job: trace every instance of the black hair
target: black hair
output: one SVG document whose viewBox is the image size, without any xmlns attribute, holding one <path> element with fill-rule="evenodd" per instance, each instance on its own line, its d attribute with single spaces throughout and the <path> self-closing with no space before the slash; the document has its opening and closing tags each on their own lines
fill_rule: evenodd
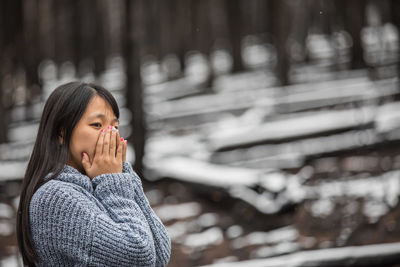
<svg viewBox="0 0 400 267">
<path fill-rule="evenodd" d="M 84 113 L 91 99 L 95 96 L 99 96 L 109 103 L 115 115 L 119 120 L 119 110 L 117 102 L 111 93 L 101 86 L 90 83 L 74 82 L 70 82 L 57 87 L 48 98 L 44 107 L 36 139 L 23 180 L 18 209 L 17 214 L 16 230 L 19 250 L 22 256 L 23 262 L 25 266 L 34 266 L 38 258 L 37 254 L 34 249 L 29 224 L 29 207 L 32 197 L 39 187 L 48 181 L 58 176 L 69 159 L 69 145 L 72 132 Z M 45 176 L 52 171 L 52 175 L 44 180 Z M 62 136 L 63 142 L 60 144 L 60 136 Z"/>
</svg>

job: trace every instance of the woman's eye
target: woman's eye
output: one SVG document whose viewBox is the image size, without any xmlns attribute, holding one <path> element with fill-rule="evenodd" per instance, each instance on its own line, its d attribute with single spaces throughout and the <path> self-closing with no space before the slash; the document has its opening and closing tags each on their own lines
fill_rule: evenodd
<svg viewBox="0 0 400 267">
<path fill-rule="evenodd" d="M 99 123 L 94 123 L 92 124 L 91 125 L 91 126 L 100 127 L 101 127 L 101 124 Z M 117 126 L 113 126 L 117 129 L 120 127 Z"/>
</svg>

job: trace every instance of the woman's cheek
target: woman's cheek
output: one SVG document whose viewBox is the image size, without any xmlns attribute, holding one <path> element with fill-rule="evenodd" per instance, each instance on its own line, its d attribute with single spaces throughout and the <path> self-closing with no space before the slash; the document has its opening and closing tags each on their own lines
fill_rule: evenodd
<svg viewBox="0 0 400 267">
<path fill-rule="evenodd" d="M 88 149 L 92 159 L 94 158 L 96 147 L 98 139 L 98 135 L 97 137 L 96 135 L 91 138 L 91 139 L 87 141 L 87 143 L 89 146 L 89 148 Z"/>
<path fill-rule="evenodd" d="M 82 144 L 82 152 L 84 152 L 88 154 L 90 159 L 93 159 L 97 142 L 97 136 L 94 134 L 87 134 L 83 135 L 81 140 Z"/>
</svg>

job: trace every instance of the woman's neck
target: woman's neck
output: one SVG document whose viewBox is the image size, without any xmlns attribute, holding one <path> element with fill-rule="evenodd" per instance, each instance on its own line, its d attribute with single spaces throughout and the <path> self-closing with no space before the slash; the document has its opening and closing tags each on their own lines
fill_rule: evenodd
<svg viewBox="0 0 400 267">
<path fill-rule="evenodd" d="M 72 161 L 68 161 L 67 164 L 68 165 L 74 168 L 80 172 L 81 173 L 85 175 L 86 173 L 82 165 L 81 164 L 79 165 Z"/>
</svg>

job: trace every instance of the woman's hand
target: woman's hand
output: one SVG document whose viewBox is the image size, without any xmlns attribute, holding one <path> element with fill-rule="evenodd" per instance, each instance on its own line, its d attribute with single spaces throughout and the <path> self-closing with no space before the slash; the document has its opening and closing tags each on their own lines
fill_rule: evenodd
<svg viewBox="0 0 400 267">
<path fill-rule="evenodd" d="M 126 160 L 126 156 L 127 142 L 120 137 L 118 131 L 113 131 L 110 125 L 107 130 L 103 130 L 100 132 L 96 146 L 94 158 L 91 161 L 86 153 L 83 153 L 82 164 L 87 176 L 91 179 L 99 175 L 109 173 L 122 173 L 122 163 Z"/>
</svg>

